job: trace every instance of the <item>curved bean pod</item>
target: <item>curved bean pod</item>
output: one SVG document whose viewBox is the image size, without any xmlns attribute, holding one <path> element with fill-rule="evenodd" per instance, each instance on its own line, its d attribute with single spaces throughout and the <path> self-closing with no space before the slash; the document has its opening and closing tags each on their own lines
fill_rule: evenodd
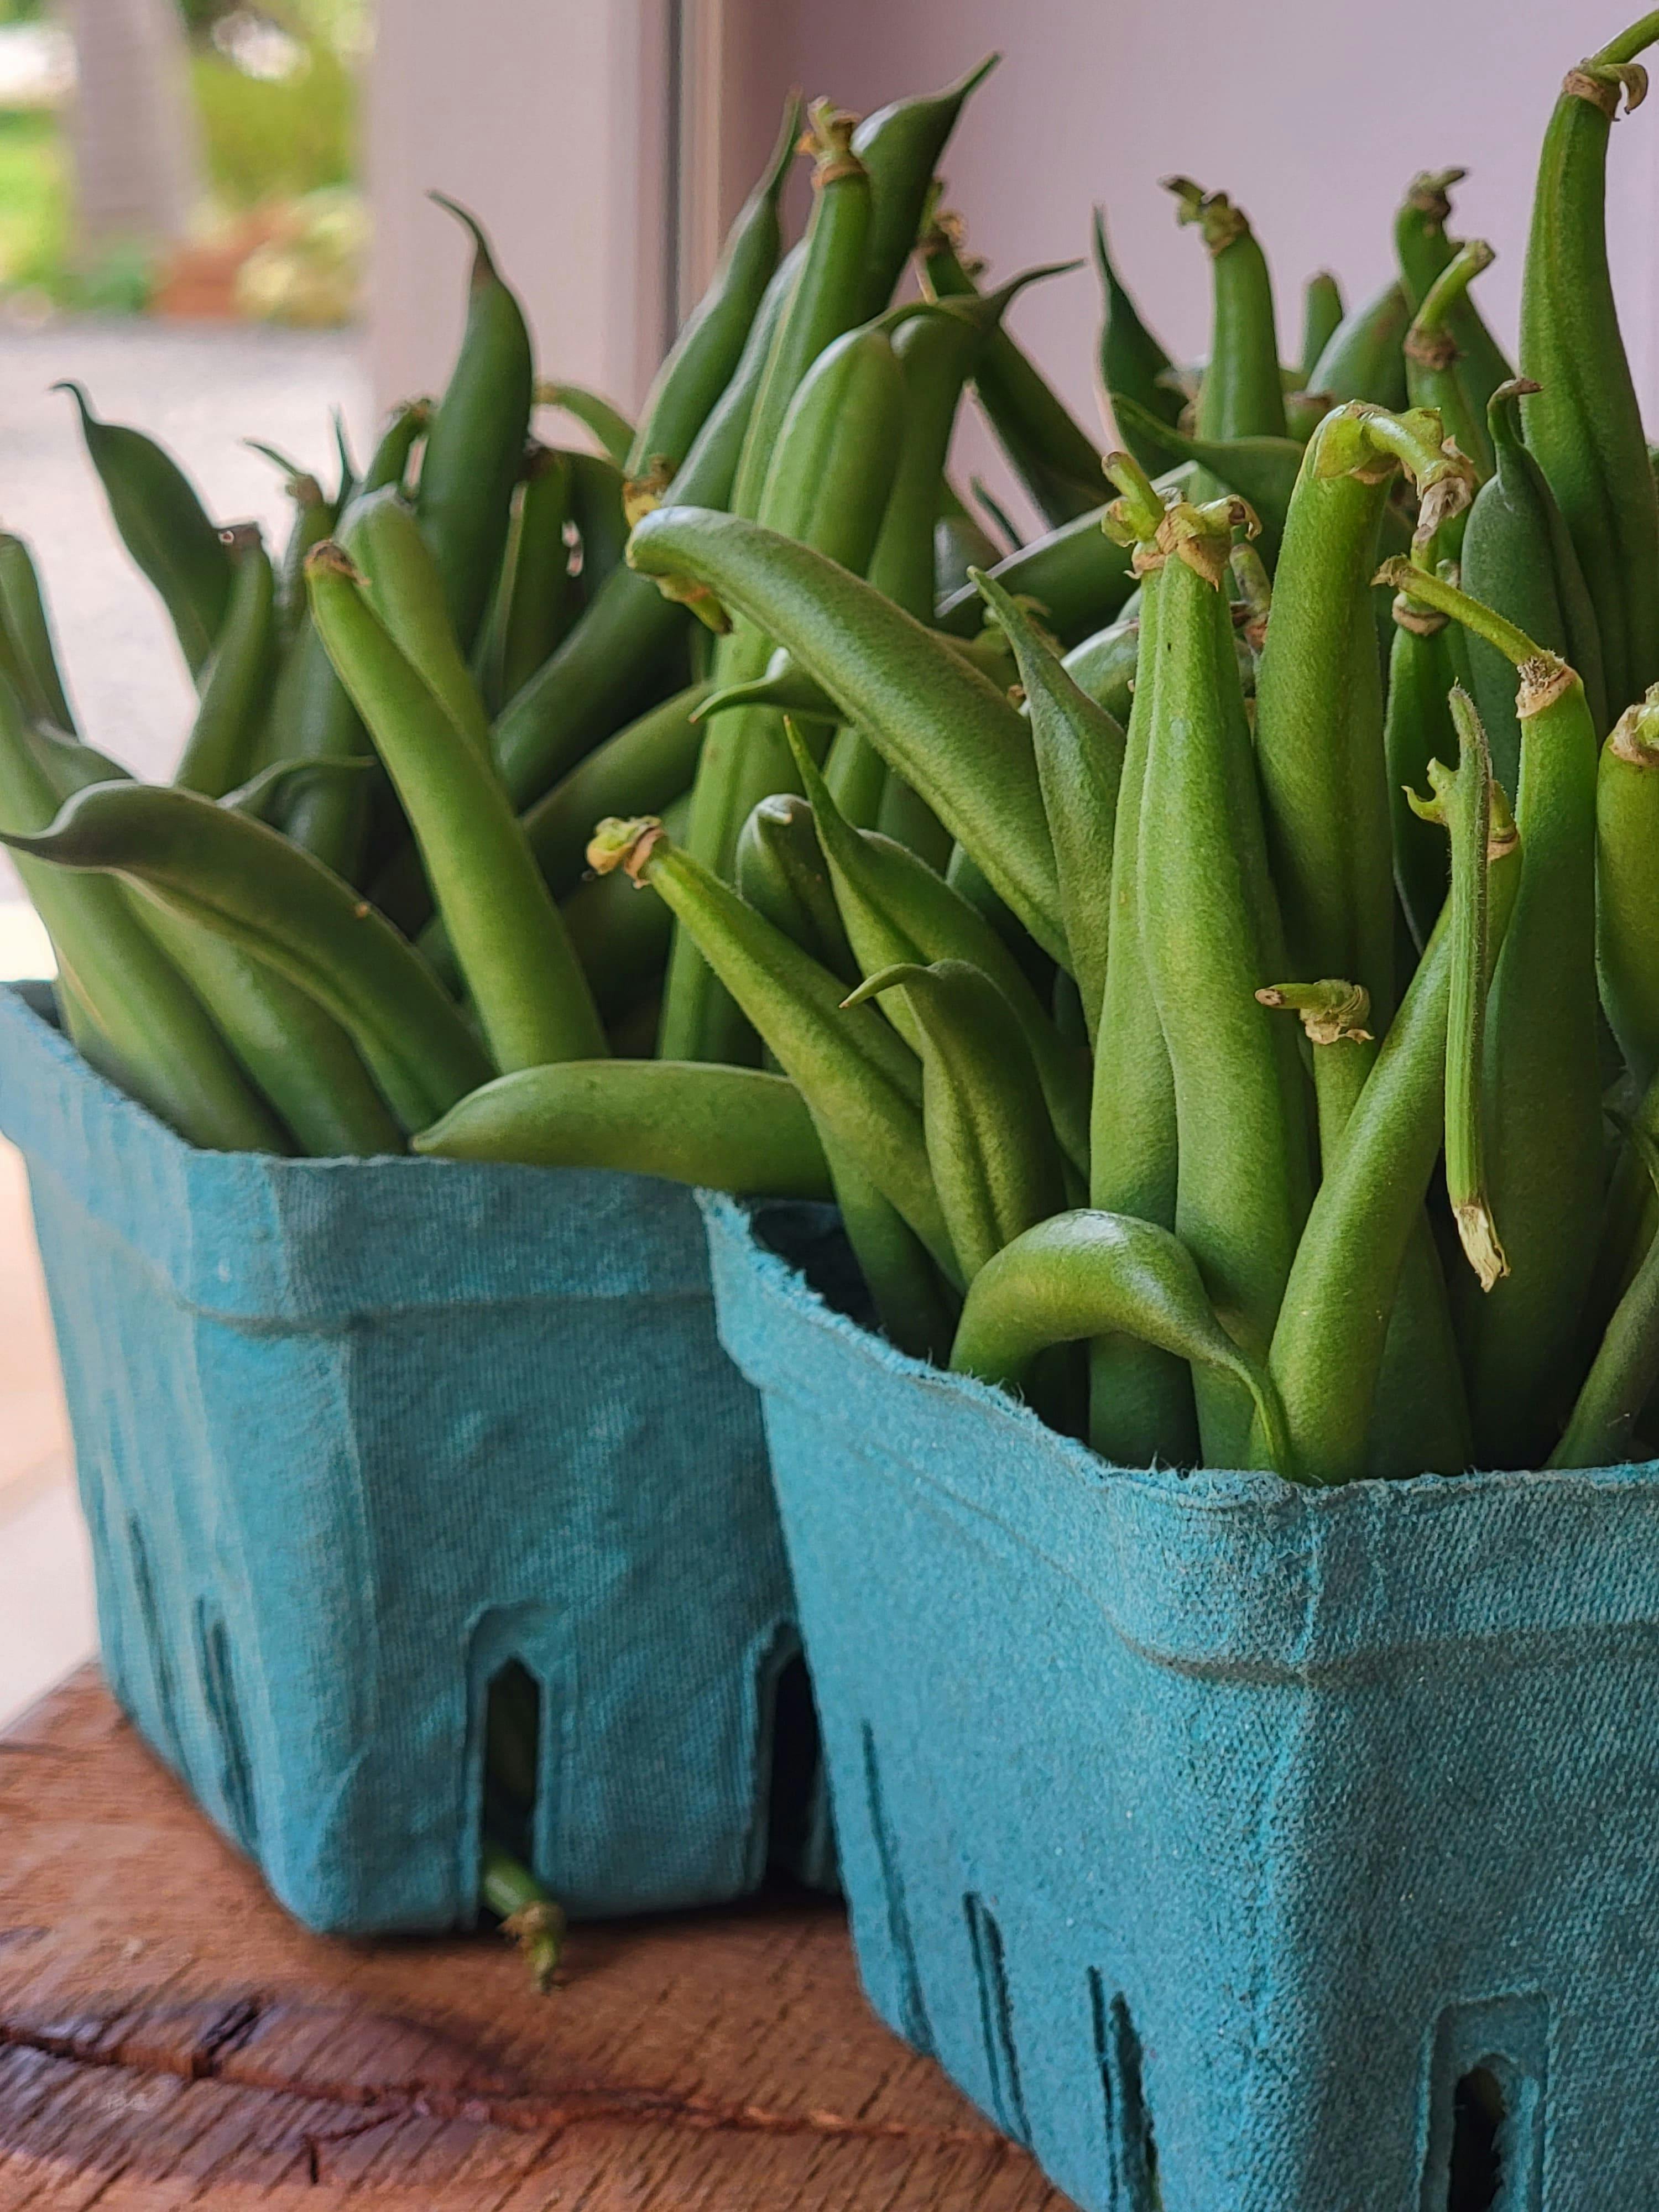
<svg viewBox="0 0 1659 2212">
<path fill-rule="evenodd" d="M 1300 385 L 1304 393 L 1316 391 L 1315 379 L 1320 360 L 1342 324 L 1345 312 L 1340 281 L 1329 271 L 1319 271 L 1308 280 L 1304 287 L 1302 338 L 1298 356 Z"/>
<path fill-rule="evenodd" d="M 1162 428 L 1177 425 L 1185 404 L 1168 354 L 1144 323 L 1110 258 L 1102 209 L 1097 208 L 1092 217 L 1092 251 L 1103 294 L 1103 316 L 1098 349 L 1102 387 L 1107 394 L 1119 437 L 1141 466 L 1152 474 L 1165 465 L 1162 447 L 1117 416 L 1116 398 L 1121 395 L 1142 409 Z"/>
<path fill-rule="evenodd" d="M 173 781 L 214 799 L 243 781 L 250 772 L 272 678 L 275 647 L 276 579 L 256 526 L 248 526 L 248 533 L 234 550 L 234 578 L 225 616 L 208 662 L 204 665 L 198 710 Z"/>
<path fill-rule="evenodd" d="M 825 968 L 851 985 L 859 981 L 859 973 L 831 886 L 828 868 L 816 829 L 812 807 L 806 799 L 790 793 L 775 794 L 757 803 L 740 833 L 736 857 L 735 880 L 740 896 Z"/>
<path fill-rule="evenodd" d="M 884 310 L 918 241 L 939 161 L 966 100 L 997 65 L 1000 57 L 994 52 L 940 94 L 906 98 L 873 112 L 860 123 L 852 137 L 852 151 L 863 162 L 870 180 L 871 210 L 866 250 L 866 283 L 859 319 L 866 319 Z"/>
<path fill-rule="evenodd" d="M 440 704 L 459 737 L 483 759 L 489 758 L 489 726 L 482 700 L 450 623 L 444 579 L 415 514 L 392 487 L 354 500 L 343 520 L 339 540 L 362 579 L 362 596 L 397 647 Z"/>
<path fill-rule="evenodd" d="M 38 574 L 26 542 L 10 532 L 0 531 L 0 625 L 18 672 L 15 681 L 27 713 L 71 735 L 76 726 L 61 677 L 52 629 Z"/>
<path fill-rule="evenodd" d="M 1179 222 L 1197 225 L 1211 257 L 1213 283 L 1213 319 L 1209 358 L 1199 394 L 1196 428 L 1205 440 L 1285 436 L 1284 397 L 1271 283 L 1264 254 L 1243 213 L 1222 193 L 1206 194 L 1188 178 L 1164 179 L 1164 187 L 1177 198 Z M 1196 504 L 1213 496 L 1222 487 L 1202 477 L 1190 495 Z"/>
<path fill-rule="evenodd" d="M 1434 283 L 1453 259 L 1457 249 L 1443 228 L 1451 213 L 1449 189 L 1468 173 L 1460 167 L 1420 173 L 1413 179 L 1395 222 L 1395 239 L 1402 289 L 1413 315 L 1422 307 Z M 1451 304 L 1447 325 L 1458 349 L 1460 378 L 1469 405 L 1479 414 L 1485 411 L 1493 391 L 1513 376 L 1513 370 L 1472 301 L 1466 294 Z"/>
<path fill-rule="evenodd" d="M 515 495 L 502 562 L 489 616 L 473 659 L 486 709 L 494 714 L 523 686 L 557 647 L 580 611 L 582 589 L 571 571 L 571 549 L 565 534 L 573 515 L 573 486 L 569 457 L 556 449 L 532 444 Z"/>
<path fill-rule="evenodd" d="M 1644 1091 L 1659 1069 L 1659 919 L 1654 896 L 1656 860 L 1659 858 L 1659 685 L 1643 702 L 1626 710 L 1601 748 L 1597 781 L 1597 962 L 1602 1004 L 1627 1066 Z"/>
<path fill-rule="evenodd" d="M 1547 1465 L 1555 1469 L 1619 1466 L 1636 1455 L 1632 1437 L 1659 1381 L 1659 1243 L 1650 1243 L 1607 1324 L 1562 1437 Z M 1642 1131 L 1630 1132 L 1632 1147 L 1646 1172 L 1650 1190 L 1659 1190 L 1659 1153 Z"/>
<path fill-rule="evenodd" d="M 638 434 L 635 428 L 612 403 L 586 387 L 566 382 L 539 380 L 532 388 L 532 406 L 550 408 L 568 415 L 590 432 L 605 456 L 624 475 L 630 473 L 628 464 Z"/>
<path fill-rule="evenodd" d="M 659 813 L 690 785 L 704 736 L 700 711 L 710 699 L 710 684 L 690 685 L 607 738 L 521 817 L 522 827 L 540 869 L 556 895 L 563 896 L 581 873 L 592 824 L 602 817 Z"/>
<path fill-rule="evenodd" d="M 1462 353 L 1453 327 L 1455 308 L 1468 302 L 1468 286 L 1495 258 L 1493 248 L 1480 240 L 1463 244 L 1436 278 L 1419 305 L 1404 343 L 1408 396 L 1413 408 L 1437 410 L 1447 434 L 1475 465 L 1482 482 L 1492 474 L 1494 461 L 1484 404 L 1478 401 L 1462 374 Z M 1446 550 L 1455 553 L 1457 542 L 1453 538 Z"/>
<path fill-rule="evenodd" d="M 1189 436 L 1177 426 L 1164 426 L 1125 395 L 1109 395 L 1121 429 L 1136 432 L 1142 444 L 1158 452 L 1158 467 L 1166 470 L 1185 460 L 1194 464 L 1194 473 L 1183 495 L 1193 499 L 1193 485 L 1211 481 L 1222 491 L 1236 494 L 1249 502 L 1261 525 L 1263 543 L 1270 562 L 1276 555 L 1303 459 L 1303 445 L 1285 435 Z"/>
<path fill-rule="evenodd" d="M 1413 311 L 1400 283 L 1392 280 L 1378 295 L 1350 312 L 1328 343 L 1307 383 L 1310 390 L 1327 396 L 1334 404 L 1358 399 L 1397 410 L 1407 405 L 1405 368 L 1401 347 Z"/>
</svg>

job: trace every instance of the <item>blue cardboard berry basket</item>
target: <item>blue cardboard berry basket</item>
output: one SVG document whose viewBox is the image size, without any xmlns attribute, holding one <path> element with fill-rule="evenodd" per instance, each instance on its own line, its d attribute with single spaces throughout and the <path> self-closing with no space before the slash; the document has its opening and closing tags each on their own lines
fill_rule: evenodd
<svg viewBox="0 0 1659 2212">
<path fill-rule="evenodd" d="M 887 2023 L 943 2067 L 1088 2212 L 1636 2212 L 1659 2195 L 1659 1468 L 1428 1479 L 1308 1493 L 1266 1475 L 1117 1471 L 997 1392 L 910 1360 L 826 1304 L 794 1263 L 823 1256 L 823 1223 L 705 1197 L 720 1324 L 726 1344 L 760 1391 L 824 1737 L 843 1872 L 866 1992 Z"/>
<path fill-rule="evenodd" d="M 723 1901 L 757 1886 L 771 1850 L 807 1832 L 813 1732 L 757 1400 L 716 1341 L 705 1238 L 690 1193 L 647 1177 L 397 1159 L 295 1161 L 196 1151 L 90 1071 L 49 1019 L 50 991 L 0 989 L 0 1127 L 26 1156 L 94 1559 L 103 1665 L 120 1704 L 225 1833 L 257 1860 L 278 1900 L 313 1929 L 357 1934 L 466 1926 L 475 1911 L 489 1687 L 515 1661 L 538 1693 L 532 1864 L 575 1917 Z"/>
</svg>

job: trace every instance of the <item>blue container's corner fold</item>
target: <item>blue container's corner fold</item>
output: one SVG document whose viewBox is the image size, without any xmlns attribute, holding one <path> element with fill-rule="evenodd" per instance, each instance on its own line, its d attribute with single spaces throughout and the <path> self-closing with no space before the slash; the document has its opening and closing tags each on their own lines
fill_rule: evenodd
<svg viewBox="0 0 1659 2212">
<path fill-rule="evenodd" d="M 877 2009 L 950 2074 L 1090 2212 L 1446 2212 L 1455 2164 L 1496 2160 L 1501 2212 L 1591 2212 L 1659 2202 L 1659 1468 L 1420 1480 L 1310 1493 L 1263 1475 L 1114 1470 L 1000 1394 L 910 1361 L 832 1308 L 788 1262 L 799 1222 L 704 1198 L 723 1340 L 760 1392 L 818 1702 L 860 1966 Z"/>
<path fill-rule="evenodd" d="M 466 1925 L 475 1911 L 485 1703 L 492 1679 L 516 1660 L 539 1689 L 540 1741 L 533 1851 L 537 1869 L 577 1917 L 721 1901 L 754 1887 L 768 1858 L 775 1711 L 797 1635 L 757 1400 L 716 1340 L 705 1241 L 690 1193 L 651 1178 L 417 1160 L 309 1161 L 197 1152 L 94 1074 L 22 993 L 0 990 L 0 1126 L 26 1156 L 93 1544 L 105 1665 L 121 1703 L 224 1830 L 258 1861 L 278 1899 L 314 1929 L 361 1932 Z"/>
</svg>

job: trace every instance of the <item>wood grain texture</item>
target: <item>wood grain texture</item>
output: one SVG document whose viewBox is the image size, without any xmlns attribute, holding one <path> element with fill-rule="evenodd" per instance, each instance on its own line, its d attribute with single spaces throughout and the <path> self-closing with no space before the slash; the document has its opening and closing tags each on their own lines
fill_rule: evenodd
<svg viewBox="0 0 1659 2212">
<path fill-rule="evenodd" d="M 392 2212 L 1065 2212 L 1065 2201 L 943 2079 L 881 2029 L 863 2005 L 840 1912 L 794 1902 L 575 1930 L 563 1988 L 538 2000 L 507 1949 L 492 1937 L 373 1943 L 315 1939 L 292 1925 L 142 1746 L 90 1672 L 74 1678 L 0 1737 L 0 2212 L 248 2212 L 372 2206 Z"/>
</svg>

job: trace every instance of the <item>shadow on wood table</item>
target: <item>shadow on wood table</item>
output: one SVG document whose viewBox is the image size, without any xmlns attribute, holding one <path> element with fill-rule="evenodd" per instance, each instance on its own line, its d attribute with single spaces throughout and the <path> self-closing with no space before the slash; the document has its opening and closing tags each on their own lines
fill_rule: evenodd
<svg viewBox="0 0 1659 2212">
<path fill-rule="evenodd" d="M 514 1954 L 492 1937 L 362 1943 L 313 1938 L 292 1925 L 138 1741 L 89 1669 L 52 1694 L 0 1736 L 0 2212 L 158 2212 L 374 2205 L 404 2212 L 1065 2212 L 1065 2201 L 926 2063 L 890 2037 L 863 2005 L 840 1911 L 798 1900 L 574 1930 L 565 1988 L 537 1999 Z"/>
</svg>

